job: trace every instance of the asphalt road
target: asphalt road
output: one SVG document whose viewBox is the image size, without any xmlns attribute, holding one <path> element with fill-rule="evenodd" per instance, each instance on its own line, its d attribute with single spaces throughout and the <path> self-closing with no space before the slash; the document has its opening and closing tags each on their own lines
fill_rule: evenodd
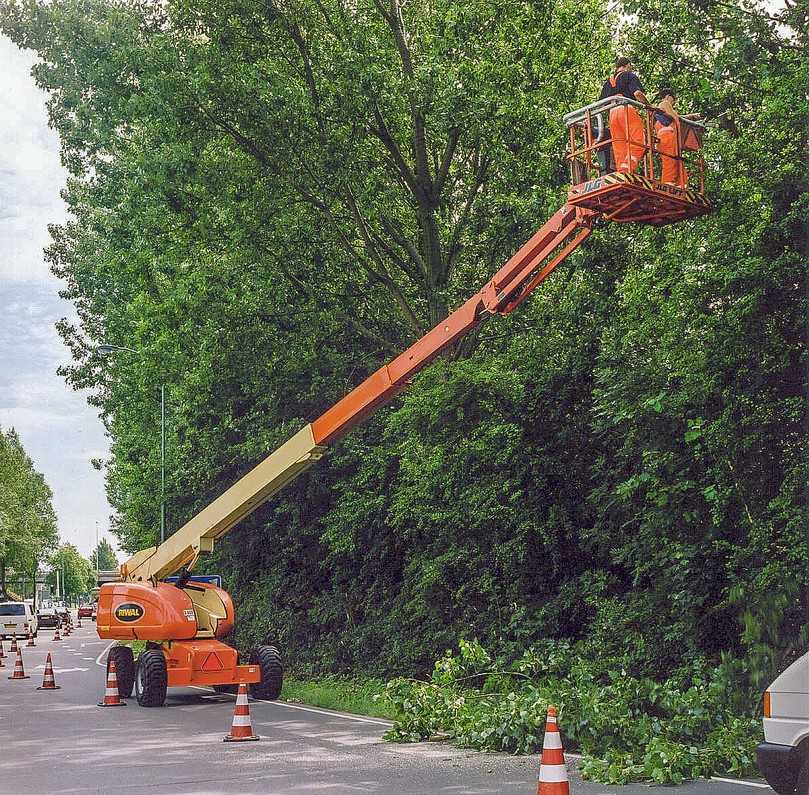
<svg viewBox="0 0 809 795">
<path fill-rule="evenodd" d="M 6 657 L 0 678 L 0 794 L 57 793 L 159 793 L 211 795 L 222 793 L 269 793 L 279 795 L 298 793 L 384 793 L 388 795 L 425 795 L 434 793 L 535 795 L 538 758 L 471 752 L 436 743 L 405 745 L 386 743 L 381 738 L 389 723 L 378 719 L 349 716 L 309 707 L 278 702 L 251 702 L 252 726 L 262 741 L 231 744 L 221 741 L 230 728 L 234 699 L 205 689 L 172 689 L 163 709 L 139 708 L 134 698 L 121 708 L 97 708 L 104 686 L 104 659 L 108 642 L 97 639 L 92 621 L 60 643 L 52 641 L 53 630 L 41 630 L 36 649 L 23 649 L 25 670 L 32 678 L 20 681 L 9 680 L 14 660 Z M 665 795 L 772 795 L 770 788 L 715 781 L 701 781 L 664 789 Z M 649 786 L 610 787 L 581 781 L 571 760 L 571 795 L 655 795 Z M 38 691 L 48 650 L 53 655 L 58 691 Z"/>
</svg>

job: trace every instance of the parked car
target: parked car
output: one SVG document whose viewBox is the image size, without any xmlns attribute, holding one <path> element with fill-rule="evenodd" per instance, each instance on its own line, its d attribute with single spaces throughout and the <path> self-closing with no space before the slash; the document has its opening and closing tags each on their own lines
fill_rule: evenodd
<svg viewBox="0 0 809 795">
<path fill-rule="evenodd" d="M 23 602 L 1 602 L 0 607 L 0 637 L 7 638 L 11 637 L 15 634 L 19 637 L 25 636 L 29 629 L 35 638 L 38 633 L 38 622 L 30 604 Z"/>
<path fill-rule="evenodd" d="M 88 604 L 81 604 L 78 608 L 78 618 L 91 618 L 93 613 L 93 606 Z"/>
<path fill-rule="evenodd" d="M 92 621 L 96 621 L 97 617 L 97 603 L 94 603 L 92 607 L 92 612 L 91 617 Z"/>
<path fill-rule="evenodd" d="M 807 795 L 809 791 L 809 651 L 793 663 L 770 685 L 764 695 L 763 716 L 765 742 L 760 744 L 756 750 L 759 770 L 774 790 L 781 795 Z"/>
<path fill-rule="evenodd" d="M 50 607 L 42 607 L 37 614 L 39 628 L 49 627 L 50 628 L 56 628 L 60 623 L 60 618 L 54 608 Z"/>
</svg>

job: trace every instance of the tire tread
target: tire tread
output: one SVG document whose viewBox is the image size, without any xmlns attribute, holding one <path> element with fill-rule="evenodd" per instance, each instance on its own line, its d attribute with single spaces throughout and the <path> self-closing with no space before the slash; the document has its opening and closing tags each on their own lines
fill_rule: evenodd
<svg viewBox="0 0 809 795">
<path fill-rule="evenodd" d="M 254 698 L 269 700 L 276 700 L 280 695 L 283 682 L 283 667 L 278 649 L 270 645 L 260 645 L 253 650 L 250 656 L 250 664 L 259 664 L 261 671 L 261 682 L 250 685 L 250 695 Z"/>
</svg>

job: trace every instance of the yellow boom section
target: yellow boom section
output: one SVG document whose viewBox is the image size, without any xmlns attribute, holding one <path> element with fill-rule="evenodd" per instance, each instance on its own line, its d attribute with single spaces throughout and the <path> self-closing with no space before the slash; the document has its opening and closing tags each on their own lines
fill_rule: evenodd
<svg viewBox="0 0 809 795">
<path fill-rule="evenodd" d="M 138 552 L 121 566 L 122 578 L 129 581 L 144 581 L 152 578 L 159 579 L 172 575 L 184 567 L 192 568 L 200 553 L 213 551 L 214 540 L 230 531 L 236 524 L 322 457 L 326 447 L 315 444 L 311 424 L 308 424 L 161 544 Z"/>
</svg>

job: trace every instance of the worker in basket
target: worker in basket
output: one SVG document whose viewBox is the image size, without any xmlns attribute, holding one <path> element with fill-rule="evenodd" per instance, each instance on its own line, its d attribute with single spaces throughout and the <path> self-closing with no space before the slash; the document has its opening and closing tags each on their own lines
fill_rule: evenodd
<svg viewBox="0 0 809 795">
<path fill-rule="evenodd" d="M 634 172 L 645 152 L 645 127 L 638 111 L 634 106 L 623 104 L 612 108 L 609 117 L 609 123 L 615 167 L 618 172 Z M 613 96 L 622 96 L 645 105 L 649 104 L 640 81 L 629 58 L 618 57 L 613 75 L 604 82 L 600 99 L 604 99 Z"/>
<path fill-rule="evenodd" d="M 689 119 L 698 120 L 702 117 L 698 114 L 691 114 L 679 115 L 674 106 L 677 100 L 675 92 L 669 86 L 660 90 L 656 98 L 658 103 L 654 116 L 655 120 L 655 131 L 657 139 L 657 150 L 661 157 L 661 181 L 670 184 L 685 188 L 688 182 L 688 175 L 682 157 L 681 139 L 682 141 L 681 119 Z"/>
</svg>

